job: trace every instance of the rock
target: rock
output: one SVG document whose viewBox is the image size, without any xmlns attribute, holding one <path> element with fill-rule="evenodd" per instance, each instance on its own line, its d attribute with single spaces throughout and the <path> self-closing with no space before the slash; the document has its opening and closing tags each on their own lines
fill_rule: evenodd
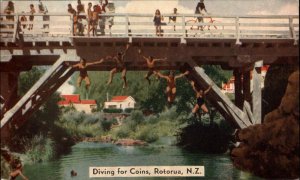
<svg viewBox="0 0 300 180">
<path fill-rule="evenodd" d="M 118 140 L 113 144 L 125 146 L 142 146 L 147 145 L 147 143 L 143 141 L 139 140 L 127 139 L 120 139 Z"/>
<path fill-rule="evenodd" d="M 254 173 L 256 175 L 266 178 L 285 178 L 292 179 L 299 178 L 299 121 L 299 70 L 290 75 L 284 96 L 283 96 L 279 107 L 265 116 L 263 123 L 264 124 L 251 126 L 247 128 L 240 130 L 237 135 L 237 140 L 241 141 L 240 146 L 232 149 L 231 154 L 233 163 L 237 168 Z"/>
</svg>

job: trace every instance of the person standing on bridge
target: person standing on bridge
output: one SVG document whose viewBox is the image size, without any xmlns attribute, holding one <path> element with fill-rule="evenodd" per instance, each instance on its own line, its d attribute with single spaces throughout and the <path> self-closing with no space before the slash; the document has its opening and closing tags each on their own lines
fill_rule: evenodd
<svg viewBox="0 0 300 180">
<path fill-rule="evenodd" d="M 77 35 L 76 34 L 77 28 L 77 13 L 75 9 L 73 8 L 71 4 L 68 4 L 68 11 L 67 9 L 68 13 L 70 13 L 72 15 L 73 21 L 73 36 Z"/>
<path fill-rule="evenodd" d="M 151 82 L 150 79 L 149 79 L 152 74 L 158 75 L 157 74 L 158 71 L 155 68 L 155 63 L 159 61 L 163 61 L 167 60 L 167 58 L 159 59 L 154 59 L 154 57 L 153 56 L 149 56 L 148 58 L 143 55 L 142 56 L 142 51 L 143 50 L 139 49 L 138 53 L 145 59 L 147 63 L 148 71 L 146 75 L 145 74 L 145 78 L 148 82 L 150 86 Z"/>
<path fill-rule="evenodd" d="M 8 5 L 6 7 L 4 11 L 5 14 L 7 14 L 6 19 L 8 21 L 14 21 L 14 15 L 9 15 L 12 14 L 13 14 L 15 10 L 14 5 L 15 4 L 11 1 L 8 1 Z M 13 25 L 8 25 L 8 28 L 13 28 Z"/>
<path fill-rule="evenodd" d="M 88 89 L 91 84 L 87 71 L 87 67 L 92 65 L 101 64 L 104 60 L 104 58 L 103 58 L 98 61 L 93 62 L 89 63 L 86 63 L 86 60 L 82 58 L 79 63 L 78 63 L 74 65 L 70 65 L 69 63 L 65 64 L 73 68 L 77 68 L 78 69 L 80 73 L 77 80 L 77 86 L 80 87 L 81 85 L 82 80 L 86 81 L 85 82 L 85 86 L 87 90 L 88 90 Z"/>
<path fill-rule="evenodd" d="M 106 17 L 104 16 L 100 16 L 99 21 L 99 26 L 101 35 L 105 35 L 105 25 Z M 106 7 L 108 4 L 108 0 L 105 0 L 103 4 L 103 0 L 99 0 L 99 5 L 100 9 L 99 14 L 105 14 L 106 12 Z"/>
<path fill-rule="evenodd" d="M 32 15 L 29 16 L 29 20 L 32 22 L 34 19 L 34 15 L 36 12 L 33 4 L 30 4 L 30 14 Z M 32 30 L 33 28 L 33 24 L 29 24 L 29 26 L 28 30 Z"/>
<path fill-rule="evenodd" d="M 176 80 L 185 76 L 189 74 L 189 71 L 185 71 L 185 73 L 181 73 L 180 75 L 175 76 L 175 75 L 174 71 L 170 71 L 169 75 L 164 75 L 159 72 L 156 74 L 160 77 L 167 80 L 167 84 L 166 93 L 168 97 L 168 99 L 167 99 L 169 104 L 172 104 L 174 102 L 176 94 Z"/>
<path fill-rule="evenodd" d="M 46 21 L 44 25 L 43 23 L 43 27 L 44 29 L 48 28 L 49 30 L 50 16 L 45 14 L 49 13 L 48 12 L 48 11 L 47 7 L 43 4 L 41 0 L 39 0 L 39 6 L 38 4 L 39 12 L 40 13 L 44 14 L 43 17 L 43 21 Z"/>
<path fill-rule="evenodd" d="M 163 17 L 161 14 L 159 9 L 157 9 L 155 13 L 155 15 L 153 21 L 156 28 L 156 35 L 158 36 L 162 36 L 162 32 L 161 27 L 162 22 L 160 21 L 163 21 L 164 18 Z"/>
<path fill-rule="evenodd" d="M 177 17 L 176 15 L 179 15 L 177 13 L 177 8 L 174 8 L 173 11 L 173 15 L 174 15 L 176 16 L 170 16 L 169 19 L 169 23 L 172 22 L 172 23 L 176 23 Z M 176 25 L 174 25 L 174 31 L 176 31 Z"/>
<path fill-rule="evenodd" d="M 205 7 L 204 0 L 200 0 L 200 1 L 197 5 L 195 10 L 195 14 L 202 15 L 202 16 L 207 14 L 207 11 Z M 203 23 L 204 21 L 203 17 L 197 17 L 198 23 Z M 201 27 L 201 30 L 203 30 L 203 26 L 198 26 L 198 31 Z"/>
<path fill-rule="evenodd" d="M 192 112 L 195 117 L 197 113 L 200 108 L 201 108 L 204 113 L 208 113 L 208 109 L 205 104 L 205 101 L 204 96 L 209 92 L 212 87 L 212 85 L 210 85 L 204 92 L 201 88 L 200 90 L 195 86 L 195 82 L 193 81 L 191 81 L 191 83 L 192 87 L 196 94 L 196 99 L 197 97 L 196 101 L 197 101 L 195 106 L 194 107 L 192 111 Z"/>
<path fill-rule="evenodd" d="M 88 36 L 90 36 L 90 31 L 92 30 L 91 26 L 92 26 L 93 19 L 91 18 L 93 17 L 92 4 L 90 1 L 88 4 L 87 14 L 88 28 Z"/>
<path fill-rule="evenodd" d="M 122 78 L 124 83 L 123 84 L 123 88 L 126 88 L 127 86 L 126 74 L 127 70 L 125 63 L 124 58 L 130 46 L 130 44 L 127 44 L 126 47 L 125 52 L 118 52 L 118 54 L 116 56 L 110 57 L 109 58 L 114 60 L 116 63 L 116 67 L 114 68 L 110 71 L 110 75 L 109 79 L 107 83 L 107 85 L 109 85 L 111 84 L 115 73 L 120 72 L 122 72 Z"/>
</svg>

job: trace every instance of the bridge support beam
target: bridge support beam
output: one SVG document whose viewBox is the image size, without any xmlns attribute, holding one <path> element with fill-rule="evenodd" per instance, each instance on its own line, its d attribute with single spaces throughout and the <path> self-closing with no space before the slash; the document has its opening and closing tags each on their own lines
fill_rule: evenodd
<svg viewBox="0 0 300 180">
<path fill-rule="evenodd" d="M 253 91 L 252 96 L 253 110 L 253 114 L 254 124 L 261 124 L 262 120 L 262 98 L 261 85 L 262 79 L 261 72 L 261 68 L 263 65 L 263 61 L 258 61 L 257 63 L 256 61 L 253 71 Z"/>
<path fill-rule="evenodd" d="M 244 98 L 242 92 L 242 74 L 237 70 L 239 69 L 235 69 L 233 73 L 234 75 L 234 82 L 235 98 L 235 105 L 241 109 L 243 108 L 243 104 Z"/>
<path fill-rule="evenodd" d="M 251 80 L 250 75 L 250 71 L 247 71 L 243 73 L 243 90 L 244 100 L 251 104 L 251 86 L 250 82 Z"/>
<path fill-rule="evenodd" d="M 9 111 L 5 112 L 1 121 L 1 140 L 5 141 L 8 136 L 8 134 L 23 125 L 30 115 L 38 109 L 42 103 L 44 103 L 63 83 L 72 75 L 74 70 L 70 67 L 65 64 L 66 61 L 79 61 L 79 57 L 70 56 L 62 55 L 44 74 L 31 88 Z"/>
<path fill-rule="evenodd" d="M 227 121 L 228 120 L 233 123 L 236 127 L 241 128 L 245 128 L 251 125 L 252 125 L 252 123 L 249 118 L 249 117 L 245 111 L 244 113 L 241 109 L 234 105 L 234 103 L 224 94 L 223 94 L 218 86 L 214 84 L 212 80 L 208 77 L 203 68 L 199 67 L 194 61 L 187 61 L 190 66 L 190 78 L 191 78 L 201 87 L 205 89 L 206 88 L 211 84 L 213 84 L 212 88 L 208 94 L 207 93 L 207 98 L 219 111 L 224 117 Z"/>
<path fill-rule="evenodd" d="M 19 72 L 0 72 L 1 90 L 0 92 L 1 96 L 3 102 L 0 103 L 2 104 L 1 111 L 1 118 L 4 113 L 12 107 L 13 107 L 18 100 L 19 99 L 18 94 L 18 86 Z"/>
</svg>

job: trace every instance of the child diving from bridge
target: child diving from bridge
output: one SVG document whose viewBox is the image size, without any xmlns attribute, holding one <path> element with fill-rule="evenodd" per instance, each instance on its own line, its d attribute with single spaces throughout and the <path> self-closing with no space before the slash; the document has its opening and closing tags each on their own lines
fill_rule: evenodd
<svg viewBox="0 0 300 180">
<path fill-rule="evenodd" d="M 85 86 L 87 90 L 88 90 L 88 89 L 91 84 L 87 71 L 87 67 L 93 65 L 99 64 L 103 62 L 104 60 L 105 59 L 103 58 L 98 61 L 93 62 L 89 63 L 86 63 L 86 60 L 82 58 L 79 63 L 78 63 L 74 65 L 69 65 L 69 63 L 67 63 L 67 65 L 73 68 L 77 68 L 78 69 L 80 73 L 77 80 L 77 86 L 80 87 L 81 85 L 82 80 L 86 81 L 85 82 Z M 107 59 L 109 57 L 104 58 Z"/>
<path fill-rule="evenodd" d="M 108 56 L 108 58 L 112 59 L 116 62 L 116 66 L 110 72 L 109 81 L 108 79 L 107 85 L 109 85 L 111 84 L 115 73 L 120 72 L 122 72 L 122 78 L 124 83 L 123 84 L 123 88 L 126 88 L 127 86 L 126 74 L 127 70 L 125 63 L 124 58 L 130 46 L 130 44 L 127 44 L 126 47 L 125 52 L 117 52 L 119 53 L 115 56 Z"/>
<path fill-rule="evenodd" d="M 195 83 L 196 82 L 192 81 L 191 82 L 192 87 L 196 94 L 196 98 L 197 98 L 196 100 L 197 102 L 192 111 L 193 115 L 195 116 L 199 109 L 200 107 L 204 113 L 208 113 L 208 110 L 205 104 L 204 97 L 210 90 L 212 87 L 212 85 L 211 85 L 204 91 L 201 89 L 196 88 Z"/>
<path fill-rule="evenodd" d="M 169 75 L 163 75 L 159 72 L 157 72 L 157 75 L 162 78 L 167 80 L 167 84 L 166 93 L 168 97 L 168 103 L 171 104 L 174 102 L 176 93 L 176 80 L 189 74 L 189 71 L 186 71 L 186 72 L 176 76 L 174 75 L 174 71 L 170 71 Z"/>
<path fill-rule="evenodd" d="M 167 58 L 159 59 L 154 59 L 153 56 L 149 56 L 148 58 L 143 55 L 142 54 L 142 53 L 141 49 L 139 49 L 138 53 L 141 54 L 141 56 L 145 59 L 147 63 L 148 71 L 144 78 L 148 81 L 149 85 L 151 84 L 150 79 L 149 79 L 152 74 L 158 75 L 157 74 L 158 71 L 155 68 L 155 63 L 159 61 L 163 61 L 167 60 Z"/>
</svg>

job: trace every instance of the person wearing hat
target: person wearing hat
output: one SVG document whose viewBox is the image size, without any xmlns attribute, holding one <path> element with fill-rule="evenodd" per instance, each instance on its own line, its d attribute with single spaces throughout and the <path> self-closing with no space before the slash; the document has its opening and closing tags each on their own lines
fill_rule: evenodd
<svg viewBox="0 0 300 180">
<path fill-rule="evenodd" d="M 112 82 L 114 74 L 118 72 L 122 72 L 123 86 L 123 88 L 126 88 L 127 86 L 126 73 L 127 71 L 125 63 L 124 58 L 130 46 L 130 44 L 127 44 L 126 47 L 125 52 L 121 52 L 120 50 L 116 56 L 110 57 L 112 56 L 108 57 L 116 62 L 116 67 L 111 70 L 110 73 L 109 79 L 107 83 L 107 85 L 110 85 Z"/>
</svg>

